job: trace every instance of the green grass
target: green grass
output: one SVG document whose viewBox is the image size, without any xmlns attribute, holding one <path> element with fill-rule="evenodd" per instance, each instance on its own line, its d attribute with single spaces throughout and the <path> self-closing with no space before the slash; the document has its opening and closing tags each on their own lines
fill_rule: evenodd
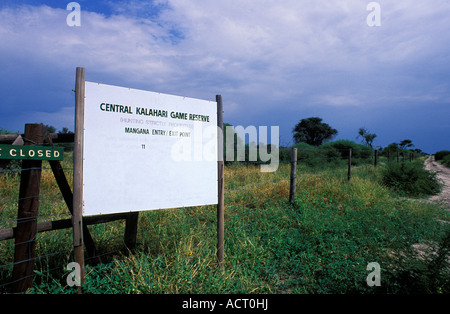
<svg viewBox="0 0 450 314">
<path fill-rule="evenodd" d="M 216 259 L 215 206 L 140 212 L 137 245 L 135 252 L 128 252 L 123 245 L 124 221 L 89 227 L 101 254 L 113 252 L 102 257 L 103 264 L 86 266 L 85 293 L 375 293 L 449 293 L 449 274 L 448 263 L 443 257 L 447 254 L 449 227 L 444 221 L 450 221 L 449 213 L 435 205 L 400 197 L 398 192 L 382 184 L 383 164 L 375 169 L 371 166 L 354 167 L 351 182 L 347 182 L 346 167 L 318 173 L 302 163 L 298 165 L 297 190 L 295 204 L 288 204 L 289 184 L 289 165 L 282 164 L 276 173 L 260 173 L 258 167 L 251 165 L 234 165 L 225 168 L 226 195 L 225 228 L 225 265 L 223 270 L 218 267 Z M 71 229 L 43 233 L 38 240 L 38 256 L 58 252 L 57 256 L 41 260 L 36 266 L 36 281 L 29 293 L 76 293 L 76 288 L 66 286 L 66 266 L 71 260 Z M 15 218 L 18 177 L 1 178 L 0 188 L 1 198 L 0 220 Z M 367 265 L 370 261 L 381 264 L 381 287 L 367 287 Z M 67 210 L 61 200 L 43 198 L 42 211 L 54 215 L 66 215 Z M 418 259 L 412 245 L 417 243 L 427 243 L 439 253 L 423 260 Z M 0 241 L 0 265 L 11 264 L 13 241 Z M 48 195 L 58 190 L 49 178 L 43 178 Z M 10 271 L 0 268 L 0 283 L 9 281 Z"/>
<path fill-rule="evenodd" d="M 444 156 L 448 156 L 450 155 L 450 151 L 444 150 L 443 151 L 439 151 L 435 153 L 435 160 L 438 161 L 442 160 L 442 159 L 446 157 Z"/>
<path fill-rule="evenodd" d="M 417 161 L 413 162 L 403 162 L 399 163 L 393 162 L 388 163 L 382 172 L 382 182 L 404 196 L 412 196 L 416 197 L 434 195 L 439 193 L 442 188 L 436 173 L 427 171 L 424 167 L 423 161 Z"/>
<path fill-rule="evenodd" d="M 450 167 L 450 151 L 444 150 L 435 153 L 435 160 L 443 164 L 444 166 L 449 167 Z"/>
<path fill-rule="evenodd" d="M 445 156 L 444 156 L 442 160 L 440 162 L 445 166 L 450 168 L 450 154 Z"/>
</svg>

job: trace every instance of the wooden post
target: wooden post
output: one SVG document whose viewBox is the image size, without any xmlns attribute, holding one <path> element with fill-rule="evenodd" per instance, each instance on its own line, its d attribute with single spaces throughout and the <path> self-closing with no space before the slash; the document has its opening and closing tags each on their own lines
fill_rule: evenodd
<svg viewBox="0 0 450 314">
<path fill-rule="evenodd" d="M 18 217 L 16 232 L 13 274 L 13 281 L 12 290 L 16 293 L 25 291 L 32 286 L 34 274 L 33 274 L 35 255 L 35 241 L 37 234 L 37 220 L 39 204 L 40 184 L 42 161 L 38 160 L 23 160 L 19 194 Z M 43 124 L 25 124 L 24 145 L 42 145 L 44 139 L 45 127 Z"/>
<path fill-rule="evenodd" d="M 217 115 L 218 137 L 218 194 L 217 217 L 217 257 L 220 269 L 224 267 L 224 165 L 223 142 L 223 107 L 222 98 L 221 94 L 216 96 L 217 106 Z"/>
<path fill-rule="evenodd" d="M 73 215 L 73 194 L 63 170 L 60 162 L 56 160 L 50 160 L 49 162 L 56 181 L 71 215 Z M 94 264 L 100 263 L 101 261 L 100 257 L 96 257 L 96 249 L 94 241 L 86 225 L 83 225 L 83 238 L 86 248 L 88 255 L 93 259 L 91 263 Z M 45 140 L 49 145 L 53 147 L 54 145 L 50 135 L 48 134 Z"/>
<path fill-rule="evenodd" d="M 80 274 L 81 282 L 78 291 L 80 294 L 82 291 L 82 286 L 85 282 L 84 269 L 83 232 L 82 222 L 83 204 L 83 141 L 84 119 L 85 87 L 85 69 L 77 66 L 76 73 L 75 100 L 75 134 L 74 157 L 73 196 L 73 214 L 72 218 L 73 226 L 73 240 L 75 261 L 80 265 Z"/>
<path fill-rule="evenodd" d="M 292 205 L 294 203 L 296 190 L 296 186 L 297 166 L 297 148 L 292 148 L 291 155 L 291 164 L 290 183 L 290 188 L 289 201 Z"/>
<path fill-rule="evenodd" d="M 135 249 L 137 232 L 137 227 L 139 212 L 128 213 L 126 220 L 124 239 L 125 245 L 131 250 Z"/>
<path fill-rule="evenodd" d="M 351 179 L 351 162 L 352 154 L 352 150 L 353 149 L 349 148 L 348 157 L 348 181 L 352 180 Z"/>
</svg>

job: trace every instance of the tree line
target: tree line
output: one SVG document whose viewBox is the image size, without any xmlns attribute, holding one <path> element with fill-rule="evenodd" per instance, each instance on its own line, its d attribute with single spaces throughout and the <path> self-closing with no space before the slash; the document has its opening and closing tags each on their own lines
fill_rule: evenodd
<svg viewBox="0 0 450 314">
<path fill-rule="evenodd" d="M 293 131 L 294 135 L 293 136 L 296 144 L 302 142 L 314 146 L 319 146 L 328 141 L 332 140 L 338 133 L 338 131 L 322 121 L 322 119 L 318 117 L 311 117 L 309 118 L 303 119 L 294 127 Z M 403 151 L 408 150 L 412 152 L 420 154 L 423 153 L 421 149 L 417 148 L 412 148 L 415 146 L 410 139 L 405 139 L 397 143 L 395 142 L 390 144 L 384 148 L 379 147 L 381 146 L 374 147 L 373 143 L 377 135 L 364 127 L 359 128 L 357 138 L 360 138 L 363 144 L 373 149 L 380 150 L 383 152 L 400 150 Z"/>
<path fill-rule="evenodd" d="M 357 164 L 373 162 L 374 151 L 378 151 L 378 156 L 390 157 L 392 159 L 396 158 L 397 151 L 400 158 L 404 159 L 409 158 L 410 153 L 416 156 L 426 154 L 420 149 L 414 147 L 412 140 L 406 139 L 392 143 L 383 148 L 374 144 L 377 135 L 364 127 L 359 128 L 356 138 L 360 140 L 360 144 L 350 140 L 343 140 L 331 141 L 337 136 L 338 131 L 325 122 L 319 117 L 311 117 L 300 120 L 292 129 L 294 145 L 287 147 L 279 147 L 280 154 L 279 155 L 280 161 L 290 162 L 290 150 L 293 146 L 298 149 L 298 161 L 302 160 L 313 166 L 328 164 L 339 163 L 348 158 L 348 152 L 351 147 L 352 151 L 352 164 Z M 245 140 L 241 139 L 237 134 L 234 134 L 234 146 L 245 145 L 246 158 L 251 146 L 256 146 L 258 149 L 264 143 L 252 143 L 244 144 Z M 277 148 L 269 144 L 269 150 Z M 226 137 L 224 137 L 224 147 L 226 147 Z M 232 126 L 225 122 L 224 126 Z"/>
</svg>

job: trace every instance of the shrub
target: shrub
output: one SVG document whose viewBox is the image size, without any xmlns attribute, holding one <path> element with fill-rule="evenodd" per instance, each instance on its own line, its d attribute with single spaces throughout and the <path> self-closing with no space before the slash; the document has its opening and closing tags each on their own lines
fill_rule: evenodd
<svg viewBox="0 0 450 314">
<path fill-rule="evenodd" d="M 436 161 L 443 160 L 446 156 L 450 156 L 450 151 L 442 150 L 444 151 L 440 151 L 436 153 L 435 154 L 435 159 Z"/>
<path fill-rule="evenodd" d="M 299 162 L 303 162 L 309 166 L 313 166 L 313 167 L 321 165 L 322 161 L 320 157 L 321 157 L 319 153 L 319 148 L 305 143 L 300 142 L 296 144 L 292 147 L 297 148 L 297 159 Z M 289 162 L 290 160 L 290 154 L 289 156 Z"/>
<path fill-rule="evenodd" d="M 321 146 L 322 149 L 329 149 L 330 147 L 340 152 L 341 157 L 345 159 L 348 157 L 348 151 L 350 147 L 352 150 L 352 158 L 358 158 L 367 159 L 371 157 L 373 153 L 373 149 L 367 146 L 361 145 L 349 140 L 338 140 L 333 142 L 329 142 Z"/>
<path fill-rule="evenodd" d="M 438 194 L 441 189 L 441 185 L 438 180 L 436 173 L 426 170 L 422 164 L 417 162 L 404 162 L 400 163 L 389 163 L 382 172 L 382 183 L 392 188 L 401 194 L 407 196 L 421 196 Z"/>
<path fill-rule="evenodd" d="M 444 166 L 449 167 L 450 167 L 450 155 L 446 155 L 446 157 L 445 155 L 441 162 Z"/>
<path fill-rule="evenodd" d="M 339 140 L 332 142 L 328 142 L 319 146 L 312 146 L 305 143 L 296 143 L 293 147 L 297 148 L 298 161 L 303 162 L 307 165 L 313 167 L 319 167 L 338 166 L 342 164 L 342 160 L 347 160 L 349 147 L 352 149 L 352 164 L 356 165 L 362 163 L 372 161 L 373 150 L 369 147 L 347 140 Z M 285 154 L 285 159 L 287 159 L 287 154 Z"/>
</svg>

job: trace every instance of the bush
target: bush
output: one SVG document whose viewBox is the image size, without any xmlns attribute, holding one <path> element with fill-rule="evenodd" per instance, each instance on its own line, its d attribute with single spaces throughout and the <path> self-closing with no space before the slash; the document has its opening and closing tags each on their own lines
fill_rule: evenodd
<svg viewBox="0 0 450 314">
<path fill-rule="evenodd" d="M 426 170 L 422 164 L 418 162 L 403 162 L 401 163 L 389 163 L 382 172 L 382 182 L 387 186 L 392 188 L 401 194 L 407 196 L 412 196 L 417 197 L 421 196 L 438 194 L 441 190 L 441 185 L 438 180 L 436 173 Z"/>
<path fill-rule="evenodd" d="M 293 144 L 293 148 L 297 148 L 297 159 L 299 162 L 303 162 L 309 166 L 315 167 L 321 165 L 323 161 L 321 158 L 318 147 L 310 145 L 309 144 L 300 142 L 294 145 Z M 290 150 L 289 152 L 289 162 L 290 160 Z"/>
<path fill-rule="evenodd" d="M 369 147 L 347 140 L 339 140 L 332 142 L 328 142 L 317 147 L 309 145 L 305 143 L 296 143 L 293 147 L 297 148 L 298 161 L 304 162 L 307 165 L 312 167 L 333 166 L 337 166 L 341 165 L 343 160 L 347 160 L 349 148 L 352 148 L 352 165 L 358 165 L 365 162 L 371 162 L 374 150 Z"/>
<path fill-rule="evenodd" d="M 299 160 L 304 159 L 308 159 L 313 158 L 317 155 L 318 147 L 313 146 L 305 143 L 298 143 L 294 145 L 293 144 L 293 148 L 297 148 L 297 159 Z M 289 157 L 290 159 L 290 154 Z"/>
<path fill-rule="evenodd" d="M 446 157 L 445 155 L 441 162 L 444 166 L 449 167 L 450 167 L 450 155 L 446 155 Z"/>
<path fill-rule="evenodd" d="M 345 159 L 348 157 L 348 151 L 350 147 L 352 150 L 352 158 L 369 159 L 373 154 L 373 149 L 367 146 L 361 145 L 349 140 L 337 140 L 339 141 L 329 142 L 321 146 L 322 149 L 329 149 L 330 147 L 340 152 L 341 157 Z"/>
<path fill-rule="evenodd" d="M 443 160 L 446 156 L 450 156 L 450 151 L 442 150 L 444 151 L 440 151 L 436 153 L 435 154 L 435 159 L 436 161 Z"/>
</svg>

